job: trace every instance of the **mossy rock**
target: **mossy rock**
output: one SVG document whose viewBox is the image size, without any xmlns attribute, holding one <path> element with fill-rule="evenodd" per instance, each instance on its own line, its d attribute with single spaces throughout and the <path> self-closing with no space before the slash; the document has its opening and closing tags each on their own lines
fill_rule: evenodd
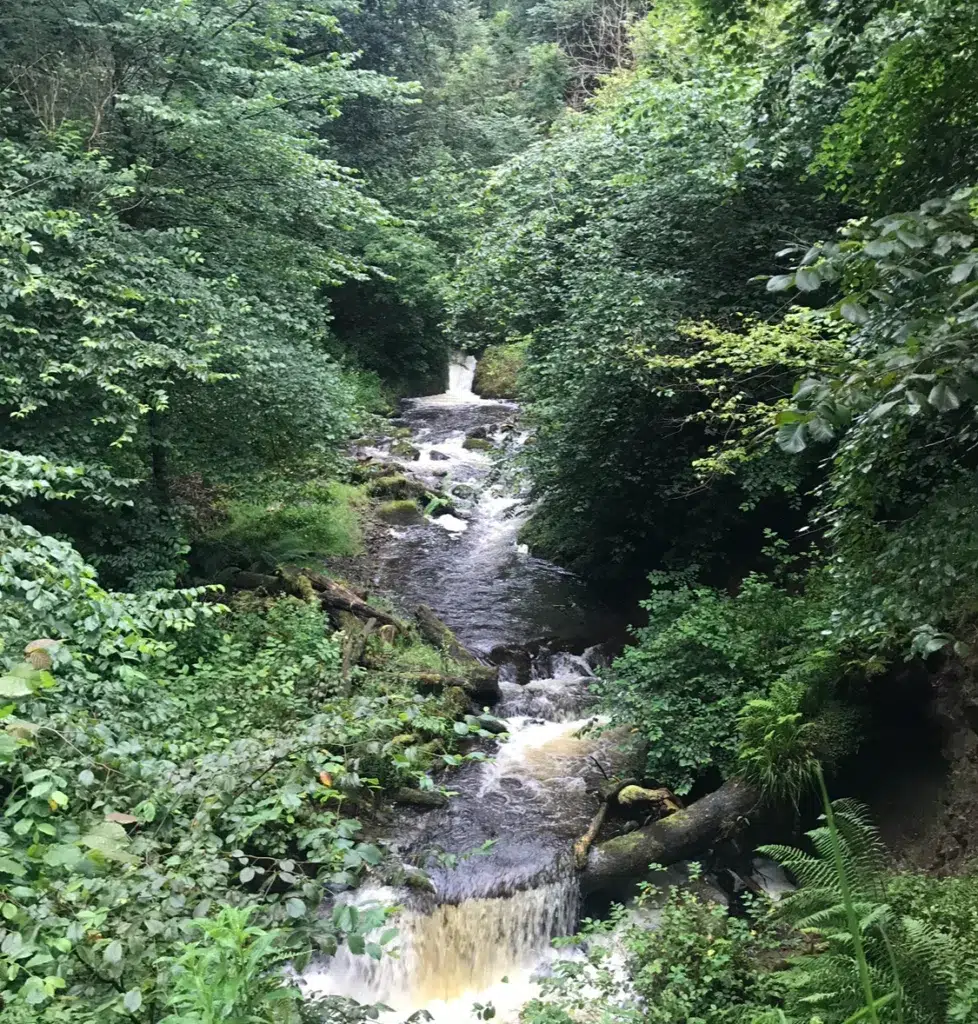
<svg viewBox="0 0 978 1024">
<path fill-rule="evenodd" d="M 412 430 L 408 427 L 395 427 L 391 432 L 391 436 L 395 439 L 404 439 L 412 437 Z"/>
<path fill-rule="evenodd" d="M 359 483 L 372 481 L 387 476 L 400 475 L 401 468 L 397 463 L 370 461 L 362 462 L 353 467 L 350 473 L 351 478 Z"/>
<path fill-rule="evenodd" d="M 469 484 L 461 483 L 454 485 L 451 489 L 451 494 L 456 498 L 460 500 L 470 500 L 476 497 L 478 492 L 476 487 Z"/>
<path fill-rule="evenodd" d="M 386 502 L 379 506 L 376 513 L 380 520 L 391 525 L 406 526 L 424 525 L 426 521 L 422 511 L 414 500 L 397 500 Z"/>
<path fill-rule="evenodd" d="M 390 448 L 390 453 L 397 457 L 416 461 L 420 459 L 420 450 L 405 439 L 401 439 L 395 441 Z"/>
<path fill-rule="evenodd" d="M 427 492 L 425 486 L 419 481 L 410 479 L 402 474 L 393 474 L 377 478 L 369 484 L 367 489 L 369 494 L 374 497 L 396 500 L 412 500 L 425 499 Z"/>
<path fill-rule="evenodd" d="M 486 451 L 491 451 L 495 449 L 495 445 L 487 439 L 475 437 L 467 437 L 463 443 L 462 447 L 467 450 Z"/>
<path fill-rule="evenodd" d="M 477 364 L 473 386 L 473 391 L 481 397 L 509 400 L 518 399 L 518 376 L 526 361 L 526 344 L 518 343 L 507 345 L 497 345 L 488 347 Z"/>
</svg>

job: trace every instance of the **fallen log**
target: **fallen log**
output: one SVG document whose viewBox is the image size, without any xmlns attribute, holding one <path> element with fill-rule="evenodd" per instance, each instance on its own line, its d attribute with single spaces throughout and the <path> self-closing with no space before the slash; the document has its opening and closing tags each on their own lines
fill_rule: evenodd
<svg viewBox="0 0 978 1024">
<path fill-rule="evenodd" d="M 652 824 L 590 847 L 587 861 L 581 876 L 582 889 L 586 894 L 644 874 L 650 863 L 667 865 L 693 857 L 703 852 L 720 839 L 730 837 L 759 803 L 760 795 L 756 788 L 740 778 L 731 778 L 712 793 Z"/>
<path fill-rule="evenodd" d="M 286 593 L 305 599 L 312 594 L 326 610 L 334 613 L 347 612 L 365 621 L 373 620 L 403 633 L 407 628 L 405 624 L 388 613 L 368 603 L 353 591 L 320 573 L 301 569 L 290 569 L 278 575 L 239 571 L 226 581 L 231 590 L 263 590 L 270 594 Z"/>
<path fill-rule="evenodd" d="M 322 604 L 329 608 L 348 612 L 365 621 L 372 618 L 383 625 L 393 626 L 398 631 L 406 631 L 406 625 L 390 614 L 366 602 L 355 592 L 322 574 L 305 569 L 295 570 L 296 579 L 300 576 L 308 580 Z"/>
<path fill-rule="evenodd" d="M 600 805 L 592 819 L 587 830 L 575 843 L 573 849 L 576 870 L 582 870 L 587 864 L 589 852 L 601 829 L 611 802 L 619 798 L 621 792 L 631 787 L 637 786 L 638 779 L 629 778 L 622 780 L 606 780 L 599 789 Z"/>
<path fill-rule="evenodd" d="M 415 616 L 421 636 L 430 644 L 461 667 L 466 680 L 466 689 L 477 699 L 488 705 L 496 704 L 501 698 L 498 680 L 498 667 L 487 665 L 461 644 L 450 628 L 443 623 L 427 605 L 418 605 Z"/>
<path fill-rule="evenodd" d="M 441 793 L 433 790 L 424 791 L 405 787 L 397 789 L 392 796 L 394 803 L 429 809 L 441 808 L 448 805 L 448 797 Z"/>
</svg>

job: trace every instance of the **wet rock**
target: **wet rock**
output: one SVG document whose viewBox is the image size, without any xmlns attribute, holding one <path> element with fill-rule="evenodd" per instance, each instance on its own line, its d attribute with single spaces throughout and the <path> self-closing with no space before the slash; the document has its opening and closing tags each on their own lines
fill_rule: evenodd
<svg viewBox="0 0 978 1024">
<path fill-rule="evenodd" d="M 427 489 L 420 481 L 406 477 L 402 474 L 396 474 L 381 477 L 374 480 L 367 487 L 368 492 L 371 496 L 396 500 L 423 499 L 427 493 Z"/>
<path fill-rule="evenodd" d="M 486 425 L 480 425 L 468 431 L 466 435 L 467 439 L 481 439 L 485 440 L 489 438 L 489 427 Z"/>
<path fill-rule="evenodd" d="M 414 526 L 423 525 L 427 522 L 423 513 L 414 501 L 408 500 L 397 500 L 386 502 L 378 507 L 376 514 L 380 520 L 391 525 L 402 526 Z"/>
<path fill-rule="evenodd" d="M 434 894 L 437 892 L 436 887 L 428 875 L 420 869 L 409 865 L 404 865 L 402 881 L 404 885 L 414 889 Z"/>
<path fill-rule="evenodd" d="M 453 496 L 461 500 L 471 500 L 478 494 L 477 489 L 472 485 L 463 483 L 459 483 L 451 487 L 450 491 Z"/>
<path fill-rule="evenodd" d="M 498 735 L 508 732 L 508 727 L 506 723 L 491 715 L 483 714 L 478 717 L 479 726 L 485 731 Z"/>
<path fill-rule="evenodd" d="M 390 450 L 391 454 L 397 457 L 415 461 L 420 459 L 421 452 L 416 446 L 405 440 L 397 440 L 391 445 Z"/>
<path fill-rule="evenodd" d="M 448 476 L 449 471 L 443 468 L 439 468 L 432 471 L 432 475 L 437 478 L 443 478 Z"/>
<path fill-rule="evenodd" d="M 500 666 L 508 665 L 513 667 L 514 673 L 514 681 L 520 685 L 525 685 L 530 682 L 532 661 L 530 653 L 523 648 L 504 645 L 499 645 L 490 651 L 489 659 L 492 664 Z"/>
<path fill-rule="evenodd" d="M 462 447 L 467 450 L 482 451 L 490 451 L 495 450 L 495 445 L 490 441 L 486 439 L 475 437 L 467 437 L 463 443 Z"/>
<path fill-rule="evenodd" d="M 465 689 L 479 705 L 495 705 L 501 698 L 497 667 L 483 664 L 466 648 L 460 643 L 455 635 L 435 614 L 428 605 L 418 605 L 415 615 L 422 638 L 456 662 L 464 673 L 466 682 Z"/>
<path fill-rule="evenodd" d="M 429 453 L 429 458 L 433 461 L 450 461 L 451 457 L 444 453 L 433 448 Z"/>
</svg>

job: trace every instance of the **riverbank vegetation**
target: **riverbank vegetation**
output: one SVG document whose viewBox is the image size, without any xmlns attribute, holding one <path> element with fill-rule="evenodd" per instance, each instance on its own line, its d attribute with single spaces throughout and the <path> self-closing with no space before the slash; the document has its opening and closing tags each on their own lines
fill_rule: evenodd
<svg viewBox="0 0 978 1024">
<path fill-rule="evenodd" d="M 321 0 L 15 0 L 0 12 L 0 748 L 4 821 L 0 834 L 0 1014 L 6 1022 L 359 1020 L 373 1012 L 334 1002 L 300 1007 L 280 968 L 340 943 L 374 958 L 394 939 L 383 914 L 317 907 L 370 872 L 399 883 L 416 876 L 368 835 L 393 798 L 439 792 L 482 729 L 480 668 L 385 600 L 319 575 L 324 558 L 338 575 L 368 547 L 374 517 L 420 519 L 434 497 L 350 463 L 350 441 L 376 432 L 398 396 L 443 390 L 450 344 L 482 355 L 482 392 L 521 399 L 531 438 L 519 457 L 535 498 L 526 543 L 618 594 L 642 594 L 647 621 L 598 684 L 609 713 L 649 738 L 647 781 L 687 796 L 742 778 L 764 806 L 810 807 L 821 764 L 832 787 L 860 788 L 853 752 L 879 749 L 884 718 L 931 720 L 948 764 L 931 830 L 894 875 L 861 808 L 842 802 L 811 840 L 819 860 L 773 850 L 804 885 L 772 913 L 755 906 L 752 925 L 683 891 L 671 895 L 658 932 L 633 927 L 625 937 L 630 985 L 606 970 L 597 946 L 561 969 L 526 1021 L 964 1022 L 978 1020 L 975 772 L 974 581 L 978 572 L 974 336 L 978 305 L 978 9 L 966 0 L 716 0 L 350 4 Z M 598 1007 L 583 983 L 616 996 Z"/>
</svg>

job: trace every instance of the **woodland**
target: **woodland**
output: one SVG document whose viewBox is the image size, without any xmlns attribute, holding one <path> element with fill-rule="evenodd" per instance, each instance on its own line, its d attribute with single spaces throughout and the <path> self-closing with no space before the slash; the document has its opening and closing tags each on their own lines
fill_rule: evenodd
<svg viewBox="0 0 978 1024">
<path fill-rule="evenodd" d="M 799 886 L 775 907 L 747 897 L 736 913 L 685 887 L 669 891 L 657 930 L 625 924 L 626 978 L 593 936 L 620 924 L 623 910 L 583 924 L 579 955 L 561 962 L 520 1019 L 536 1024 L 977 1024 L 978 1000 L 978 3 L 959 0 L 7 0 L 0 7 L 0 1021 L 45 1024 L 359 1024 L 380 1011 L 339 998 L 302 1000 L 291 969 L 339 948 L 380 961 L 397 938 L 384 909 L 363 914 L 330 898 L 372 876 L 400 884 L 414 872 L 369 838 L 371 814 L 390 800 L 444 801 L 454 766 L 478 757 L 495 724 L 479 712 L 486 671 L 444 633 L 335 570 L 363 556 L 382 490 L 349 457 L 351 441 L 383 429 L 400 397 L 443 392 L 452 348 L 479 355 L 478 391 L 519 401 L 529 440 L 513 466 L 532 490 L 528 547 L 634 605 L 632 638 L 596 684 L 602 707 L 649 741 L 645 777 L 694 806 L 727 799 L 730 822 L 767 813 L 800 823 L 789 842 L 764 847 Z M 926 823 L 921 842 L 885 849 L 859 778 L 914 757 L 894 728 L 932 745 L 944 772 L 929 804 L 903 808 Z M 594 847 L 583 880 L 599 878 L 608 857 L 642 872 L 662 848 L 662 825 Z"/>
</svg>

